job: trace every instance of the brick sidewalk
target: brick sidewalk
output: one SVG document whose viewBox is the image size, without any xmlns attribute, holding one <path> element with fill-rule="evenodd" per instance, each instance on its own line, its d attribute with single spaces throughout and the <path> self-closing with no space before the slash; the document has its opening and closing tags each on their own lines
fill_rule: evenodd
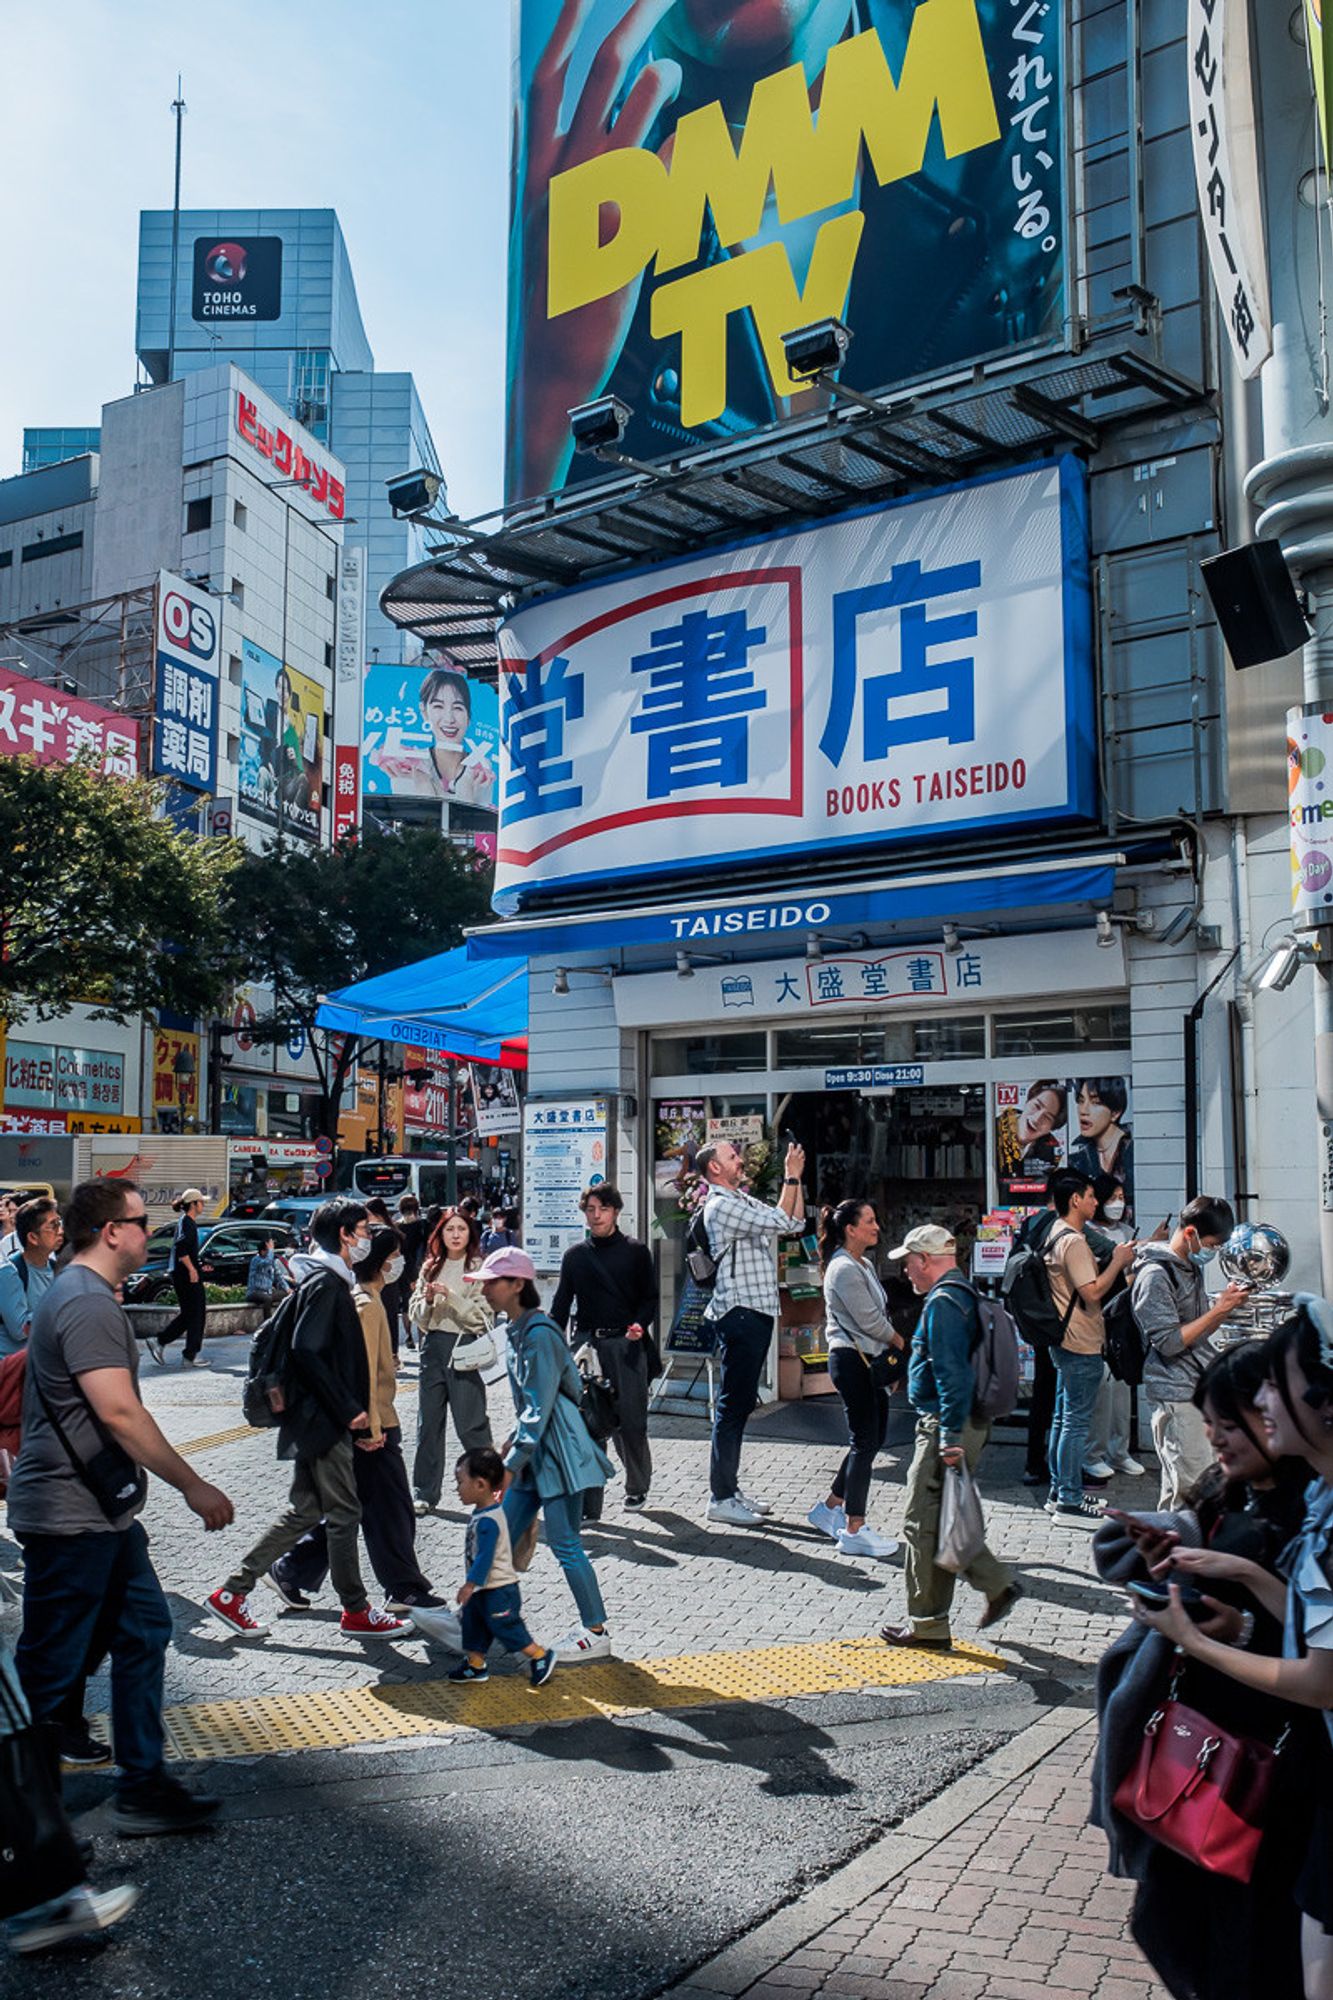
<svg viewBox="0 0 1333 2000">
<path fill-rule="evenodd" d="M 1026 1759 L 1019 1740 L 964 1779 L 863 1856 L 673 1989 L 679 2000 L 816 2000 L 1080 2000 L 1163 2000 L 1164 1994 L 1129 1935 L 1127 1920 L 1133 1885 L 1106 1877 L 1104 1837 L 1085 1823 L 1095 1721 L 1065 1712 L 1028 1729 Z M 1005 1783 L 1006 1769 L 1025 1761 L 1028 1767 Z M 882 1877 L 874 1892 L 865 1895 L 866 1877 Z M 783 1953 L 783 1939 L 800 1940 Z"/>
</svg>

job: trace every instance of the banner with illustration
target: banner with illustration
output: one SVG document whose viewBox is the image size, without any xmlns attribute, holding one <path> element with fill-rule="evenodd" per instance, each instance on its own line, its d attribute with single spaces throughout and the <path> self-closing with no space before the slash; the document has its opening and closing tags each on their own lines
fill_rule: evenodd
<svg viewBox="0 0 1333 2000">
<path fill-rule="evenodd" d="M 496 688 L 449 668 L 375 664 L 367 668 L 364 685 L 362 757 L 363 791 L 368 796 L 421 799 L 436 798 L 491 811 L 496 807 L 499 727 Z"/>
<path fill-rule="evenodd" d="M 944 373 L 987 355 L 1060 338 L 1064 309 L 1063 8 L 989 0 L 679 0 L 519 0 L 514 72 L 516 138 L 511 196 L 507 496 L 511 503 L 605 474 L 595 457 L 574 454 L 567 411 L 609 391 L 630 411 L 622 448 L 640 461 L 740 435 L 826 397 L 788 375 L 781 335 L 831 316 L 843 320 L 854 336 L 840 379 L 865 393 Z"/>
<path fill-rule="evenodd" d="M 1000 1207 L 1040 1207 L 1046 1204 L 1050 1177 L 1064 1167 L 1075 1169 L 1111 1183 L 1102 1204 L 1105 1223 L 1132 1226 L 1135 1216 L 1131 1081 L 1124 1075 L 1072 1078 L 1047 1078 L 995 1084 L 995 1141 L 997 1194 Z"/>
<path fill-rule="evenodd" d="M 243 640 L 239 772 L 239 808 L 245 815 L 278 832 L 318 844 L 320 836 L 324 756 L 325 692 L 318 681 L 288 666 L 249 640 Z"/>
</svg>

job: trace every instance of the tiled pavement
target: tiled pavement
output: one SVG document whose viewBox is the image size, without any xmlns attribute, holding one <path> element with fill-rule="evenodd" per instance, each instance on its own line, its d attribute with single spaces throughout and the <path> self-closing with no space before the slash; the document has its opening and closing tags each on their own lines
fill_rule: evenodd
<svg viewBox="0 0 1333 2000">
<path fill-rule="evenodd" d="M 671 1990 L 674 2000 L 890 2000 L 1158 2000 L 1164 1996 L 1128 1933 L 1126 1919 L 1133 1885 L 1107 1879 L 1103 1837 L 1085 1825 L 1094 1722 L 1066 1709 L 1041 1720 L 846 1867 Z"/>
<path fill-rule="evenodd" d="M 1008 1670 L 996 1690 L 1022 1682 L 1042 1712 L 1035 1723 L 908 1820 L 692 1976 L 681 1994 L 862 2000 L 1150 1999 L 1159 1994 L 1125 1929 L 1128 1889 L 1104 1878 L 1104 1842 L 1084 1826 L 1091 1734 L 1085 1706 L 1094 1663 L 1125 1619 L 1123 1599 L 1092 1577 L 1086 1531 L 1056 1526 L 1021 1480 L 1021 1444 L 993 1444 L 982 1471 L 991 1545 L 1020 1572 L 1027 1596 L 987 1645 Z M 702 1524 L 707 1441 L 700 1422 L 654 1419 L 656 1473 L 649 1510 L 627 1516 L 619 1482 L 608 1488 L 605 1521 L 587 1534 L 609 1609 L 617 1655 L 624 1661 L 865 1639 L 902 1608 L 901 1565 L 844 1559 L 804 1519 L 840 1458 L 836 1405 L 828 1417 L 782 1409 L 755 1418 L 745 1450 L 744 1484 L 775 1504 L 775 1524 L 761 1533 L 710 1529 Z M 279 1619 L 264 1646 L 233 1645 L 200 1611 L 202 1599 L 281 1506 L 288 1474 L 274 1462 L 273 1434 L 243 1434 L 238 1404 L 245 1343 L 209 1343 L 210 1371 L 144 1368 L 144 1397 L 175 1444 L 205 1441 L 191 1463 L 230 1493 L 238 1511 L 234 1529 L 206 1537 L 175 1494 L 156 1483 L 146 1519 L 177 1629 L 167 1673 L 168 1706 L 378 1688 L 411 1699 L 415 1684 L 438 1681 L 445 1659 L 418 1639 L 363 1648 L 338 1636 L 333 1605 L 310 1617 Z M 442 1594 L 457 1587 L 464 1515 L 447 1507 L 420 1525 L 423 1566 Z M 906 1413 L 899 1413 L 872 1494 L 874 1525 L 900 1531 L 908 1441 Z M 572 1611 L 558 1570 L 543 1553 L 524 1583 L 529 1622 L 541 1636 L 566 1629 Z M 972 1641 L 980 1601 L 960 1586 L 954 1630 Z M 1153 1474 L 1113 1489 L 1119 1504 L 1153 1505 Z M 416 1431 L 411 1362 L 401 1402 L 408 1453 Z M 491 1390 L 496 1437 L 508 1426 L 507 1390 Z M 103 1706 L 105 1686 L 94 1684 L 91 1705 Z M 266 1617 L 278 1603 L 261 1591 Z"/>
</svg>

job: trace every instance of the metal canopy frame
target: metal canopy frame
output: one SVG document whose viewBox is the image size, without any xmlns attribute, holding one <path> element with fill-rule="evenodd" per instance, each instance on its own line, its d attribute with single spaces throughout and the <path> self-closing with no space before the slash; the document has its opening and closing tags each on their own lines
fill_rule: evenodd
<svg viewBox="0 0 1333 2000">
<path fill-rule="evenodd" d="M 1141 333 L 1127 327 L 1080 354 L 1060 353 L 1040 360 L 1027 353 L 971 368 L 927 392 L 885 397 L 878 413 L 842 402 L 812 417 L 790 418 L 732 443 L 708 446 L 649 471 L 627 470 L 462 525 L 442 524 L 430 559 L 393 578 L 379 600 L 386 617 L 476 676 L 498 673 L 497 626 L 527 599 L 580 585 L 627 567 L 687 557 L 714 543 L 791 528 L 792 522 L 921 492 L 1070 447 L 1095 452 L 1107 429 L 1209 403 L 1207 392 L 1150 356 Z"/>
</svg>

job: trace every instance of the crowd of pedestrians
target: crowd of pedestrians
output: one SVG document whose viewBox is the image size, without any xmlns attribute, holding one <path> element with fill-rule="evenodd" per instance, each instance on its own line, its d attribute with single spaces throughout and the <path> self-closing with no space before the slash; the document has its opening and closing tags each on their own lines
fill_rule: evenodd
<svg viewBox="0 0 1333 2000">
<path fill-rule="evenodd" d="M 1102 1577 L 1133 1592 L 1133 1621 L 1102 1662 L 1094 1821 L 1108 1833 L 1112 1868 L 1137 1879 L 1134 1933 L 1171 1992 L 1185 2000 L 1269 1992 L 1333 2000 L 1333 1840 L 1327 1712 L 1333 1699 L 1333 1316 L 1308 1299 L 1274 1337 L 1219 1353 L 1212 1341 L 1246 1295 L 1235 1284 L 1210 1297 L 1204 1269 L 1233 1225 L 1226 1202 L 1200 1196 L 1153 1242 L 1135 1242 L 1098 1179 L 1069 1168 L 1051 1176 L 1048 1208 L 1028 1220 L 1015 1253 L 1014 1317 L 1050 1374 L 1049 1418 L 1034 1412 L 1028 1462 L 1048 1484 L 1052 1522 L 1095 1530 L 1090 1553 Z M 603 1181 L 582 1194 L 586 1239 L 565 1255 L 549 1313 L 517 1234 L 518 1214 L 502 1215 L 487 1252 L 473 1205 L 424 1215 L 409 1198 L 395 1215 L 343 1196 L 312 1217 L 310 1250 L 277 1268 L 269 1243 L 254 1258 L 248 1288 L 282 1349 L 276 1452 L 292 1468 L 287 1506 L 205 1601 L 233 1637 L 260 1640 L 269 1629 L 250 1601 L 261 1582 L 298 1614 L 331 1582 L 345 1634 L 368 1642 L 419 1634 L 459 1654 L 451 1681 L 484 1681 L 495 1645 L 525 1661 L 534 1690 L 565 1665 L 611 1655 L 609 1615 L 583 1534 L 619 1455 L 627 1510 L 642 1508 L 652 1487 L 648 1389 L 660 1366 L 654 1260 L 624 1229 L 620 1191 Z M 172 1624 L 139 1521 L 150 1471 L 175 1486 L 209 1531 L 231 1526 L 233 1507 L 169 1446 L 138 1396 L 138 1347 L 117 1291 L 144 1259 L 148 1211 L 133 1184 L 98 1181 L 77 1188 L 64 1216 L 46 1199 L 16 1209 L 12 1255 L 0 1267 L 0 1415 L 8 1369 L 22 1374 L 21 1444 L 9 1480 L 9 1526 L 23 1547 L 23 1625 L 14 1665 L 32 1728 L 56 1731 L 67 1764 L 111 1763 L 84 1716 L 86 1681 L 109 1658 L 116 1776 L 112 1823 L 124 1835 L 188 1831 L 218 1809 L 165 1771 L 161 1685 Z M 886 1646 L 947 1652 L 958 1575 L 979 1595 L 981 1631 L 1007 1617 L 1023 1588 L 980 1530 L 963 1553 L 944 1556 L 942 1518 L 954 1478 L 979 1472 L 991 1435 L 977 1357 L 1007 1320 L 982 1304 L 946 1228 L 924 1224 L 884 1253 L 874 1204 L 853 1197 L 820 1214 L 828 1372 L 845 1411 L 848 1446 L 807 1518 L 844 1555 L 884 1561 L 900 1548 L 870 1517 L 893 1391 L 904 1390 L 916 1425 L 903 1514 L 903 1614 L 880 1629 Z M 744 1442 L 780 1311 L 775 1245 L 807 1227 L 803 1150 L 789 1146 L 776 1204 L 746 1193 L 738 1149 L 719 1141 L 697 1155 L 704 1198 L 690 1260 L 719 1364 L 705 1518 L 717 1527 L 763 1529 L 774 1509 L 740 1485 Z M 1169 1704 L 1184 1704 L 1224 1740 L 1276 1751 L 1247 1873 L 1227 1876 L 1132 1805 L 1134 1776 Z M 1109 1469 L 1135 1476 L 1127 1386 L 1106 1371 L 1108 1313 L 1127 1310 L 1141 1346 L 1141 1379 L 1162 1481 L 1155 1510 L 1104 1509 L 1097 1488 Z M 119 1920 L 135 1890 L 93 1890 L 81 1855 L 45 1900 L 10 1923 L 10 1945 L 27 1951 Z M 571 1631 L 540 1643 L 526 1625 L 520 1589 L 540 1521 L 574 1603 Z M 469 1517 L 458 1587 L 433 1585 L 416 1550 L 420 1519 L 441 1505 L 447 1468 Z M 185 1191 L 174 1241 L 177 1332 L 196 1341 L 197 1191 Z M 419 1432 L 409 1481 L 398 1405 L 401 1339 L 419 1348 Z M 514 1415 L 497 1450 L 486 1396 L 504 1351 Z M 917 1300 L 911 1333 L 881 1273 L 881 1259 Z M 362 1539 L 383 1600 L 372 1604 L 360 1568 Z"/>
</svg>

